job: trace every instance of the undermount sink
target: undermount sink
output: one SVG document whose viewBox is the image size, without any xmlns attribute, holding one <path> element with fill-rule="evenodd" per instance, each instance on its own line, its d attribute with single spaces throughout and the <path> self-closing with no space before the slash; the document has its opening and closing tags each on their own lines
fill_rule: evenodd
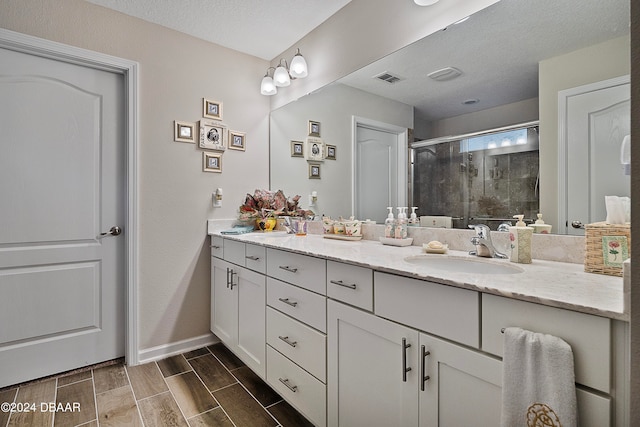
<svg viewBox="0 0 640 427">
<path fill-rule="evenodd" d="M 405 258 L 405 261 L 411 264 L 434 269 L 460 273 L 479 274 L 515 274 L 522 273 L 524 270 L 517 266 L 509 263 L 506 261 L 484 260 L 476 258 L 459 257 L 455 256 L 427 255 L 418 255 Z"/>
</svg>

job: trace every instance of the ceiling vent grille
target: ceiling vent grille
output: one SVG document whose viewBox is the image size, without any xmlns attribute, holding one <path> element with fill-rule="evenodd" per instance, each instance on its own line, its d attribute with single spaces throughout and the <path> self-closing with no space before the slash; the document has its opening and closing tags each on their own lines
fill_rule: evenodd
<svg viewBox="0 0 640 427">
<path fill-rule="evenodd" d="M 454 67 L 447 67 L 442 69 L 434 71 L 428 74 L 428 77 L 437 81 L 444 81 L 453 79 L 461 75 L 462 73 L 460 70 Z"/>
<path fill-rule="evenodd" d="M 388 72 L 384 72 L 382 73 L 377 75 L 372 78 L 374 78 L 385 82 L 391 84 L 396 83 L 400 81 L 405 79 L 397 75 L 392 74 Z"/>
</svg>

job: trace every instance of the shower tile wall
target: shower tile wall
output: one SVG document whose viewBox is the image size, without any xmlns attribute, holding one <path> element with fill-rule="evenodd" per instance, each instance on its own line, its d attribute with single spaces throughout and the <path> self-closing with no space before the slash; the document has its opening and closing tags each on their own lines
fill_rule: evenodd
<svg viewBox="0 0 640 427">
<path fill-rule="evenodd" d="M 468 224 L 483 222 L 495 230 L 499 224 L 519 213 L 524 214 L 526 219 L 533 219 L 538 212 L 539 200 L 537 189 L 539 159 L 538 150 L 512 153 L 492 154 L 497 150 L 485 150 L 460 153 L 460 142 L 452 142 L 416 149 L 414 161 L 414 205 L 418 207 L 418 215 L 444 215 L 454 217 L 454 228 L 466 228 Z"/>
</svg>

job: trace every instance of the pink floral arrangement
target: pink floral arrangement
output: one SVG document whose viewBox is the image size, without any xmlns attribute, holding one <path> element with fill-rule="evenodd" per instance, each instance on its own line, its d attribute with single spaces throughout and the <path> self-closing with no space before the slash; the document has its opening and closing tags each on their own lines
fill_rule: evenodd
<svg viewBox="0 0 640 427">
<path fill-rule="evenodd" d="M 301 209 L 297 206 L 301 196 L 297 195 L 290 200 L 285 196 L 282 190 L 274 192 L 262 189 L 256 189 L 253 195 L 247 194 L 244 203 L 239 209 L 239 219 L 243 221 L 280 216 L 286 216 L 305 217 L 314 215 L 313 211 Z"/>
</svg>

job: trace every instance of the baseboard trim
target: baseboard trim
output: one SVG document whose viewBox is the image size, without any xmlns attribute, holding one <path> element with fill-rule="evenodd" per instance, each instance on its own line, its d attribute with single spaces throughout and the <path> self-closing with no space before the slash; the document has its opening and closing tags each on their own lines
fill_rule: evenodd
<svg viewBox="0 0 640 427">
<path fill-rule="evenodd" d="M 139 364 L 141 364 L 158 360 L 200 348 L 220 342 L 216 336 L 212 334 L 203 335 L 184 340 L 158 346 L 146 349 L 139 350 L 138 355 Z"/>
</svg>

